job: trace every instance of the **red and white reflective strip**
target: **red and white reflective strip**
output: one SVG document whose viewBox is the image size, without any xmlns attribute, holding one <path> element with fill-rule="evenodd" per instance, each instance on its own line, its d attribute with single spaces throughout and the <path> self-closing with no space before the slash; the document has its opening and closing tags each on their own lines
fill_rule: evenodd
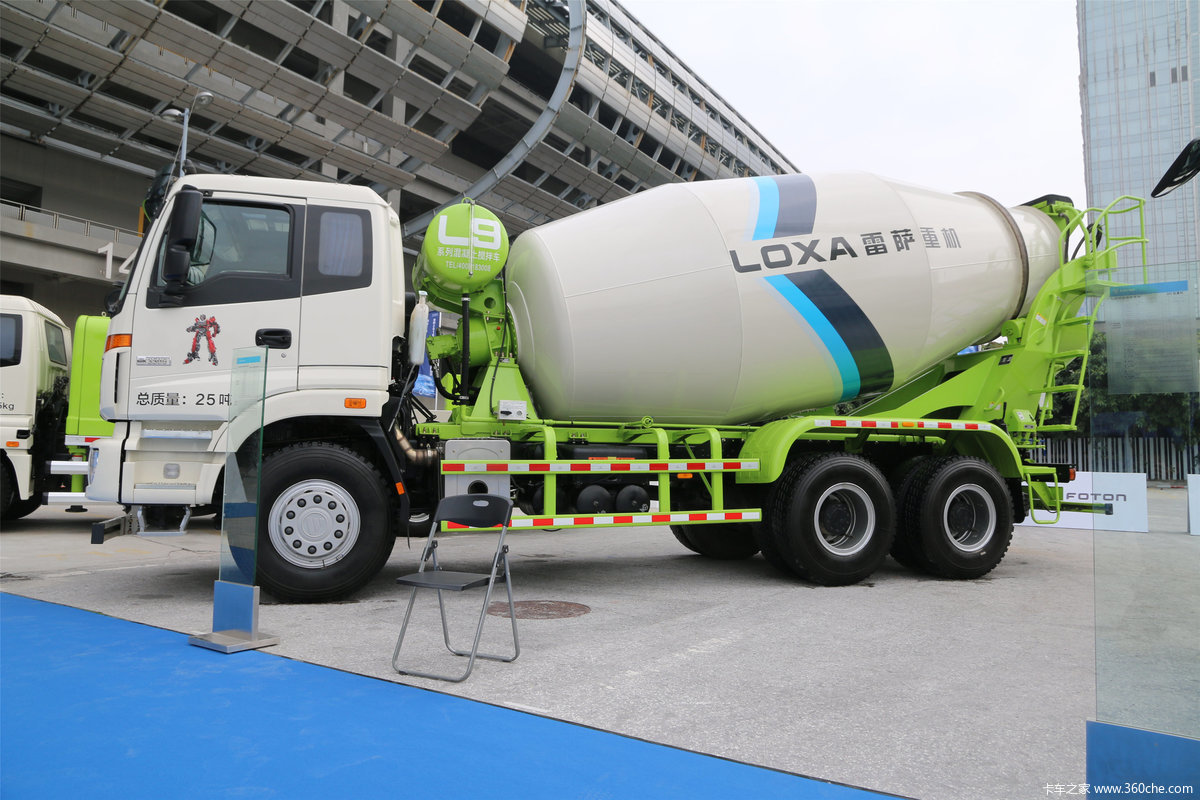
<svg viewBox="0 0 1200 800">
<path fill-rule="evenodd" d="M 761 521 L 761 511 L 756 509 L 733 511 L 693 511 L 662 513 L 585 515 L 514 517 L 510 523 L 510 529 L 557 528 L 596 526 L 647 525 L 706 522 Z M 468 526 L 448 522 L 443 524 L 447 530 L 465 530 Z"/>
<path fill-rule="evenodd" d="M 992 424 L 984 422 L 972 422 L 925 420 L 908 420 L 862 419 L 850 418 L 846 419 L 818 419 L 814 421 L 816 427 L 826 427 L 859 429 L 944 430 L 974 430 L 983 431 L 992 429 Z"/>
<path fill-rule="evenodd" d="M 86 446 L 91 444 L 91 443 L 106 437 L 92 436 L 67 435 L 64 438 L 65 445 L 70 446 Z"/>
<path fill-rule="evenodd" d="M 638 460 L 618 461 L 597 460 L 593 461 L 508 461 L 486 462 L 442 461 L 441 473 L 586 473 L 643 472 L 647 473 L 664 472 L 714 472 L 753 471 L 759 468 L 759 460 L 711 461 L 654 461 Z"/>
</svg>

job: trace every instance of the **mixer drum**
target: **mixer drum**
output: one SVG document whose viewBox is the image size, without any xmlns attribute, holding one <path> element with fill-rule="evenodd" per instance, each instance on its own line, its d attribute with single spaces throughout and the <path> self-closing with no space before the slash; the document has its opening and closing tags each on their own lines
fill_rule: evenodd
<svg viewBox="0 0 1200 800">
<path fill-rule="evenodd" d="M 632 422 L 649 415 L 659 422 L 725 424 L 756 422 L 888 390 L 902 384 L 966 346 L 993 338 L 1004 321 L 1024 313 L 1041 286 L 1058 265 L 1058 230 L 1046 214 L 1026 206 L 1007 210 L 983 195 L 942 193 L 861 173 L 816 176 L 802 174 L 667 185 L 524 232 L 513 244 L 507 268 L 509 305 L 513 315 L 520 364 L 544 419 Z"/>
</svg>

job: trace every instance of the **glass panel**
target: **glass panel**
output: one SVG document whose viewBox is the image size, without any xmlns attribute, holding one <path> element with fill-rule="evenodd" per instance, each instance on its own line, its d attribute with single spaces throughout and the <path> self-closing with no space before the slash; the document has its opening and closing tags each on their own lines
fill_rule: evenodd
<svg viewBox="0 0 1200 800">
<path fill-rule="evenodd" d="M 372 275 L 371 214 L 365 209 L 340 209 L 309 206 L 305 245 L 304 294 L 309 295 L 360 288 L 370 285 Z"/>
<path fill-rule="evenodd" d="M 326 211 L 320 215 L 320 248 L 318 260 L 318 270 L 320 274 L 334 276 L 356 276 L 361 274 L 363 269 L 363 219 L 354 213 L 341 213 L 333 211 Z"/>
<path fill-rule="evenodd" d="M 44 323 L 46 336 L 48 356 L 51 362 L 66 366 L 67 360 L 64 330 L 51 322 L 47 321 Z"/>
<path fill-rule="evenodd" d="M 1108 332 L 1108 392 L 1113 395 L 1189 393 L 1194 391 L 1200 379 L 1200 368 L 1195 357 L 1195 319 L 1191 313 L 1196 304 L 1186 279 L 1114 288 L 1104 310 Z"/>
<path fill-rule="evenodd" d="M 1098 721 L 1192 737 L 1200 737 L 1200 535 L 1188 535 L 1187 474 L 1200 472 L 1200 438 L 1197 433 L 1198 357 L 1196 330 L 1196 270 L 1193 264 L 1189 280 L 1169 280 L 1178 270 L 1150 269 L 1152 283 L 1116 289 L 1102 307 L 1105 335 L 1089 378 L 1094 500 L 1113 503 L 1119 514 L 1095 517 L 1094 544 L 1097 710 Z"/>
<path fill-rule="evenodd" d="M 257 516 L 262 453 L 262 429 L 266 384 L 268 349 L 263 346 L 234 349 L 230 394 L 228 447 L 225 461 L 222 525 L 222 539 L 219 575 L 221 581 L 251 586 L 255 583 Z"/>
<path fill-rule="evenodd" d="M 205 202 L 196 242 L 192 250 L 187 279 L 188 286 L 198 286 L 219 276 L 233 272 L 286 277 L 289 273 L 291 214 L 286 208 L 214 202 Z M 160 268 L 155 280 L 158 287 L 165 284 Z M 158 258 L 160 266 L 166 239 Z"/>
</svg>

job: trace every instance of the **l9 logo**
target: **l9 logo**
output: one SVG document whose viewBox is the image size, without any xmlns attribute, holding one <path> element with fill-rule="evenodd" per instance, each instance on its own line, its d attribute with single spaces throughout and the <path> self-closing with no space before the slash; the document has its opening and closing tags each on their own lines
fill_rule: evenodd
<svg viewBox="0 0 1200 800">
<path fill-rule="evenodd" d="M 470 247 L 475 249 L 490 250 L 500 250 L 503 242 L 502 226 L 498 220 L 479 218 L 471 220 L 471 237 L 449 235 L 447 228 L 447 215 L 439 216 L 438 227 L 438 241 L 448 246 Z"/>
</svg>

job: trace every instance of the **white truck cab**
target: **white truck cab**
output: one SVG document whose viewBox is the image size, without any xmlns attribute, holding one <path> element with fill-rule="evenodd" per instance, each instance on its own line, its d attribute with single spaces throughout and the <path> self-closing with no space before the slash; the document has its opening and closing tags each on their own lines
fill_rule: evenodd
<svg viewBox="0 0 1200 800">
<path fill-rule="evenodd" d="M 48 490 L 46 464 L 61 450 L 63 425 L 67 404 L 67 390 L 71 350 L 70 336 L 61 319 L 45 307 L 24 297 L 0 294 L 0 435 L 3 445 L 0 474 L 0 514 L 6 521 L 26 516 L 41 505 L 43 493 Z"/>
<path fill-rule="evenodd" d="M 92 447 L 87 497 L 135 507 L 144 523 L 156 527 L 178 526 L 182 509 L 220 503 L 220 480 L 226 452 L 231 371 L 238 348 L 268 345 L 265 411 L 264 482 L 299 457 L 348 458 L 358 467 L 392 473 L 400 484 L 400 467 L 388 461 L 391 450 L 377 446 L 385 431 L 380 422 L 392 377 L 393 339 L 402 335 L 405 307 L 400 224 L 396 213 L 377 193 L 363 186 L 224 175 L 190 175 L 176 182 L 144 241 L 127 282 L 112 307 L 101 378 L 100 414 L 116 424 L 112 438 Z M 303 536 L 278 533 L 287 567 L 304 579 L 340 559 L 352 559 L 364 520 L 352 531 L 333 514 Z M 386 513 L 407 511 L 407 499 L 385 502 Z M 286 597 L 289 590 L 276 584 L 267 586 Z M 389 553 L 395 530 L 387 535 Z"/>
</svg>

